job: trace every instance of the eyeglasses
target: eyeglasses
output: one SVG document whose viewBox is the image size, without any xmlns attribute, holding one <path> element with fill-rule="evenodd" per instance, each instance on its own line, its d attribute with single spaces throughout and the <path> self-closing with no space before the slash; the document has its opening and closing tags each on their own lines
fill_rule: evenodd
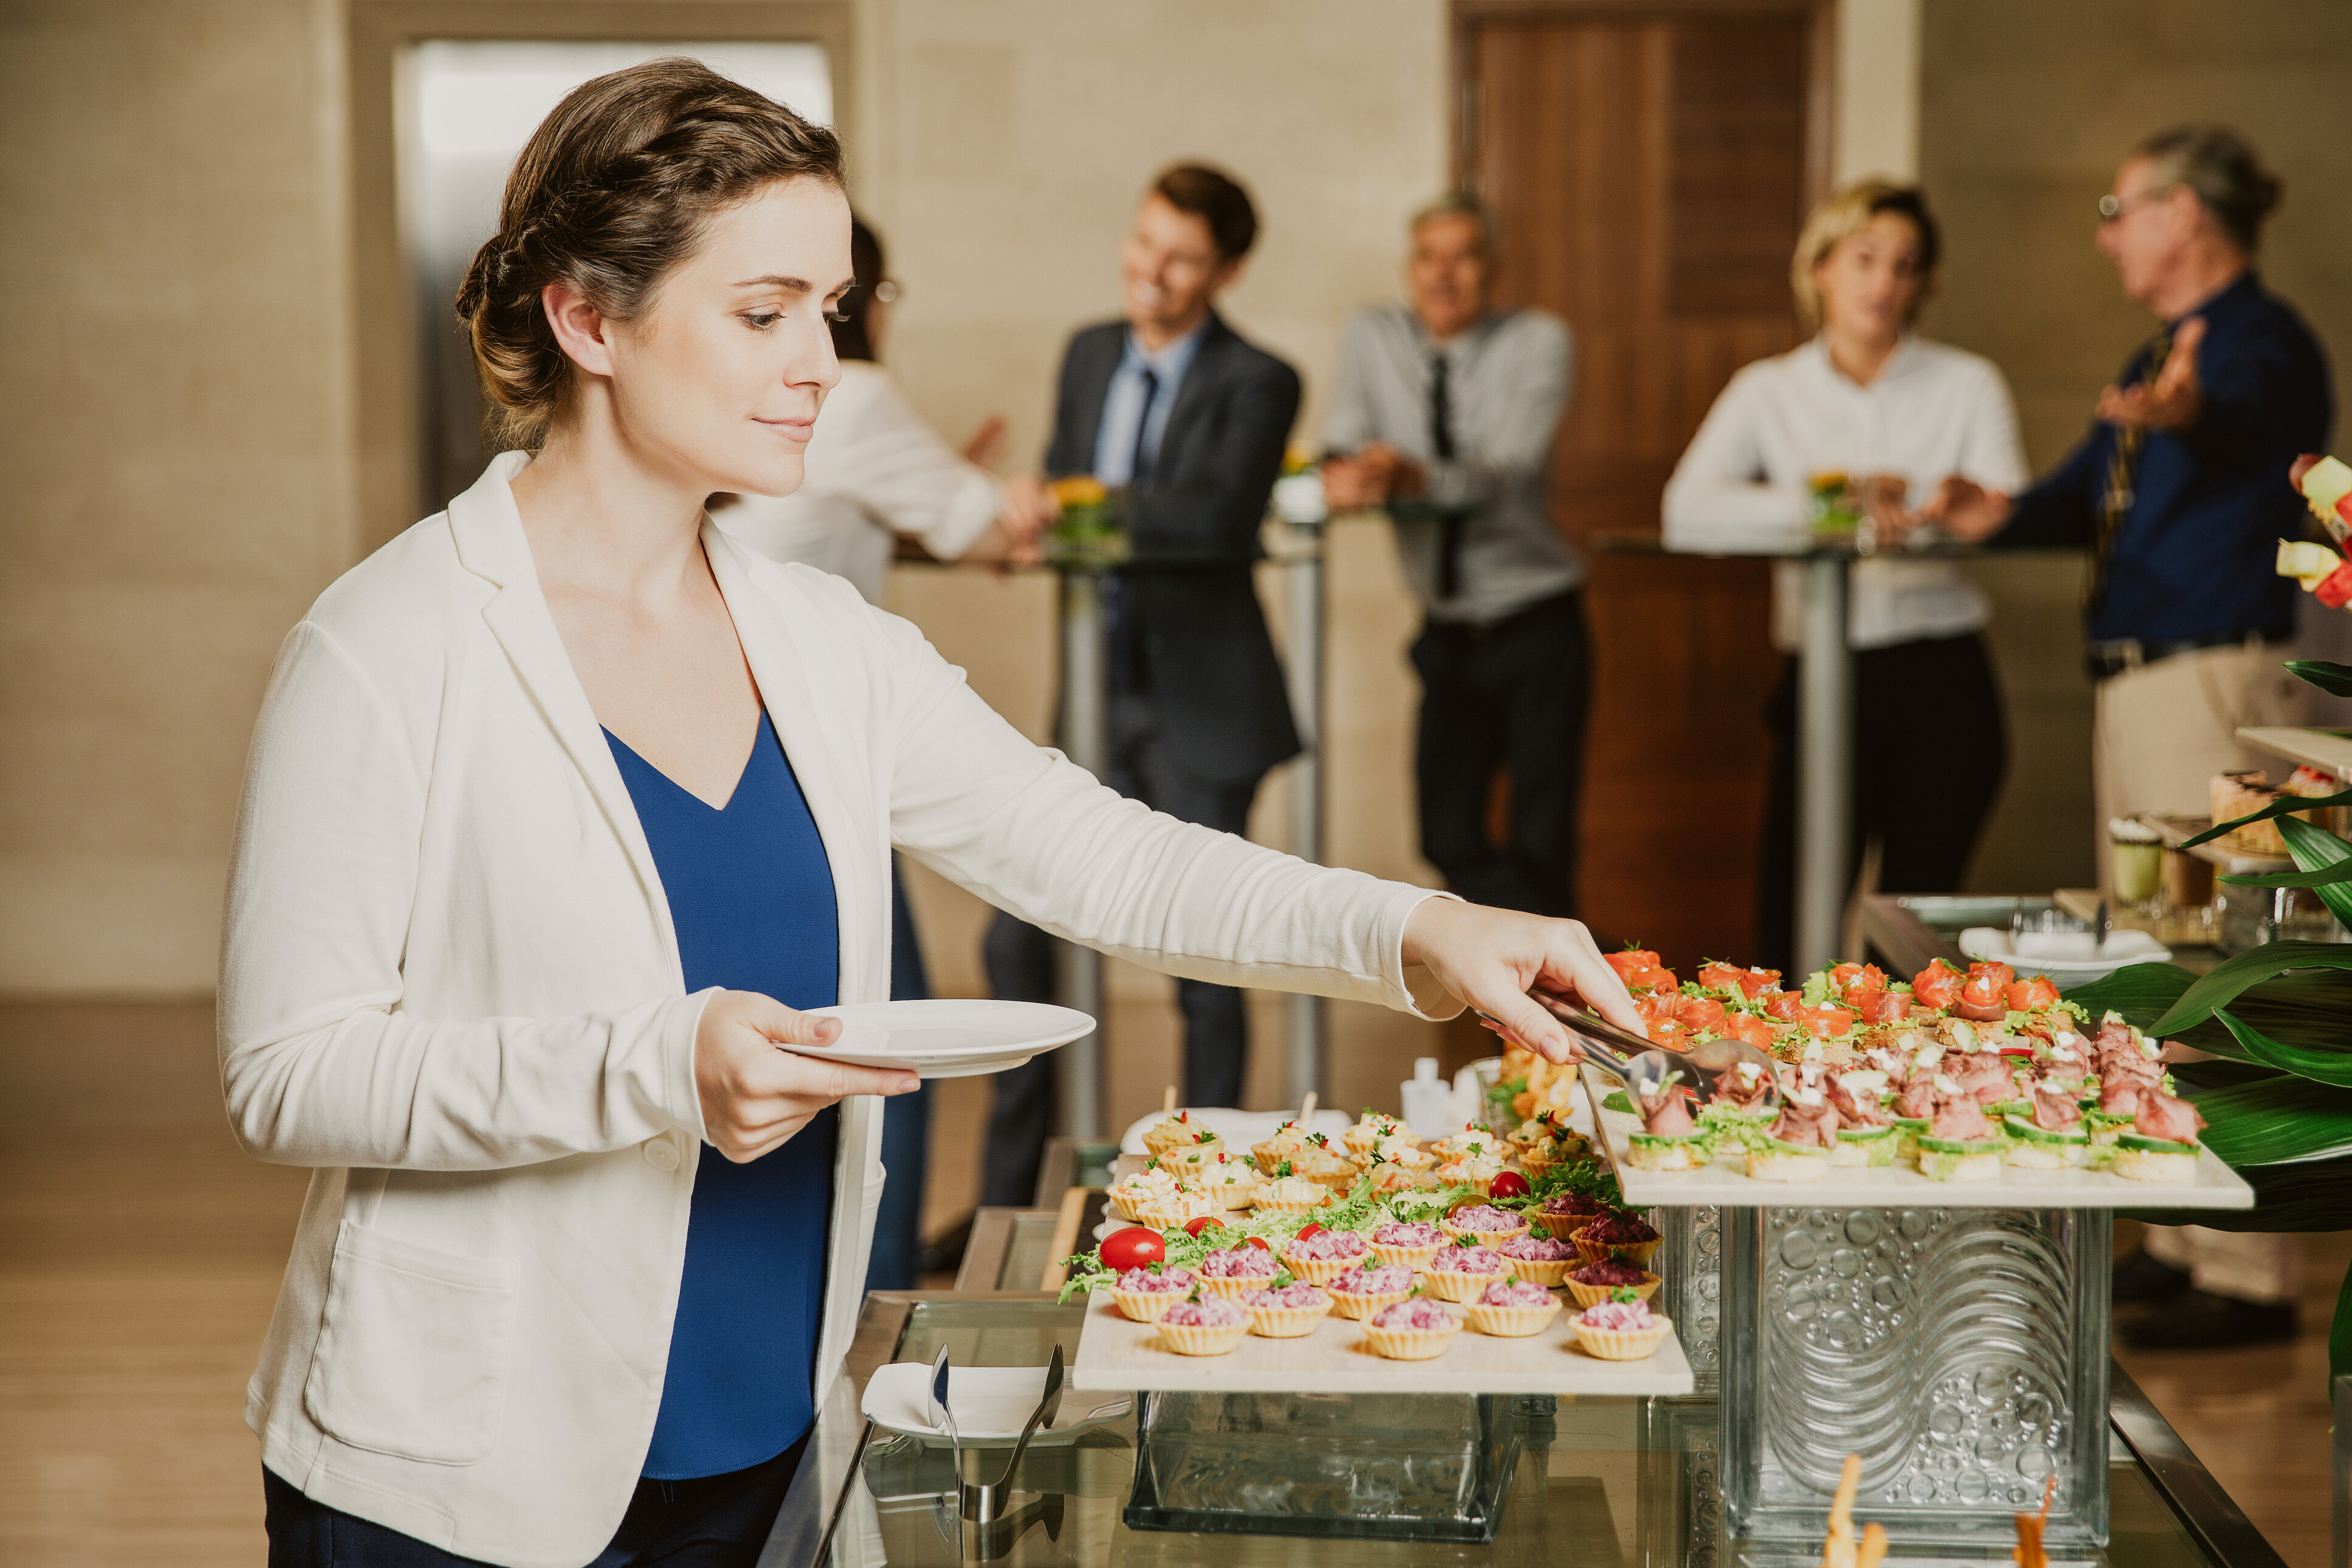
<svg viewBox="0 0 2352 1568">
<path fill-rule="evenodd" d="M 2102 223 L 2116 222 L 2129 212 L 2168 195 L 2173 186 L 2146 190 L 2126 197 L 2109 194 L 2099 198 L 2098 210 Z"/>
<path fill-rule="evenodd" d="M 872 296 L 877 301 L 886 304 L 895 302 L 901 295 L 901 287 L 896 280 L 886 279 L 877 281 L 872 289 Z"/>
</svg>

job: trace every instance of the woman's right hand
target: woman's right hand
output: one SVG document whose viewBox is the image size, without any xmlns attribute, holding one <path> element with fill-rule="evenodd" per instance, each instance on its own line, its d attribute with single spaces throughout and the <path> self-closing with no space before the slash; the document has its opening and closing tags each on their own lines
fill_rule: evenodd
<svg viewBox="0 0 2352 1568">
<path fill-rule="evenodd" d="M 867 1068 L 796 1055 L 790 1047 L 829 1044 L 840 1035 L 839 1020 L 798 1012 L 756 992 L 723 991 L 709 1002 L 701 1016 L 695 1046 L 695 1073 L 707 1140 L 731 1162 L 745 1163 L 766 1154 L 793 1137 L 818 1112 L 851 1094 L 894 1095 L 915 1091 L 919 1082 L 913 1072 Z"/>
</svg>

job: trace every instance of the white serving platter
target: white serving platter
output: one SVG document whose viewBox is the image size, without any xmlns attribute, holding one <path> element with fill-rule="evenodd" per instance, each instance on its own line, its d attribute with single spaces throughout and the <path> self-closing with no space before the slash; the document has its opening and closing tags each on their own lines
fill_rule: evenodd
<svg viewBox="0 0 2352 1568">
<path fill-rule="evenodd" d="M 925 1079 L 982 1075 L 1006 1070 L 1092 1031 L 1096 1020 L 1079 1011 L 1040 1004 L 987 999 L 933 999 L 858 1004 L 809 1009 L 814 1016 L 839 1017 L 845 1027 L 830 1047 L 793 1047 L 796 1054 L 871 1067 L 908 1068 Z"/>
<path fill-rule="evenodd" d="M 2194 1183 L 2148 1183 L 2094 1171 L 2039 1171 L 2004 1166 L 1993 1181 L 1935 1181 L 1906 1163 L 1881 1168 L 1833 1167 L 1819 1180 L 1799 1184 L 1749 1179 L 1738 1161 L 1727 1155 L 1702 1170 L 1667 1173 L 1639 1170 L 1625 1162 L 1629 1135 L 1643 1126 L 1638 1117 L 1603 1108 L 1602 1100 L 1620 1086 L 1587 1064 L 1581 1074 L 1608 1155 L 1630 1207 L 1695 1205 L 1765 1206 L 2005 1208 L 2248 1209 L 2255 1205 L 2252 1187 L 2209 1149 L 2200 1151 Z"/>
<path fill-rule="evenodd" d="M 2170 951 L 2147 931 L 2126 928 L 2112 931 L 2104 949 L 2095 952 L 2096 935 L 2090 931 L 2059 933 L 2028 932 L 2021 935 L 2013 951 L 2009 931 L 1993 927 L 1972 927 L 1963 931 L 1957 942 L 1965 957 L 2005 963 L 2021 978 L 2047 976 L 2069 987 L 2104 978 L 2130 964 L 2167 962 L 2172 957 Z"/>
<path fill-rule="evenodd" d="M 1402 1394 L 1581 1394 L 1600 1395 L 1660 1395 L 1687 1394 L 1694 1388 L 1690 1366 L 1672 1331 L 1652 1356 L 1637 1362 L 1612 1362 L 1591 1356 L 1578 1347 L 1569 1321 L 1577 1310 L 1571 1300 L 1542 1334 L 1503 1339 L 1464 1328 L 1440 1356 L 1427 1361 L 1390 1361 L 1369 1349 L 1361 1322 L 1328 1316 L 1311 1336 L 1277 1339 L 1248 1335 L 1234 1352 L 1221 1356 L 1187 1356 L 1161 1347 L 1156 1325 L 1134 1323 L 1119 1314 L 1107 1292 L 1092 1293 L 1070 1382 L 1075 1390 Z"/>
<path fill-rule="evenodd" d="M 1046 1367 L 955 1367 L 950 1372 L 949 1403 L 956 1417 L 958 1439 L 966 1447 L 1012 1447 L 1043 1395 Z M 861 1402 L 862 1413 L 886 1430 L 946 1445 L 950 1439 L 945 1427 L 931 1423 L 929 1394 L 933 1368 L 927 1363 L 892 1363 L 877 1369 L 867 1382 Z M 1131 1400 L 1123 1393 L 1116 1397 L 1065 1397 L 1053 1423 L 1034 1434 L 1033 1447 L 1070 1441 L 1079 1432 L 1119 1418 L 1130 1409 Z"/>
</svg>

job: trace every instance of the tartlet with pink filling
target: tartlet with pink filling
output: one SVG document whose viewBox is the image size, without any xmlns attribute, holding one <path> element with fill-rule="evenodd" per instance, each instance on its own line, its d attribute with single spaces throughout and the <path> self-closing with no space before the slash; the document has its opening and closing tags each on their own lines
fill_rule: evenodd
<svg viewBox="0 0 2352 1568">
<path fill-rule="evenodd" d="M 1526 1279 L 1493 1283 L 1465 1308 L 1465 1318 L 1471 1327 L 1483 1333 L 1501 1337 L 1527 1337 L 1540 1332 L 1560 1311 L 1560 1302 L 1540 1285 Z"/>
<path fill-rule="evenodd" d="M 1312 1284 L 1297 1281 L 1280 1289 L 1255 1291 L 1240 1299 L 1253 1331 L 1264 1337 L 1294 1338 L 1310 1334 L 1333 1308 L 1333 1298 Z"/>
<path fill-rule="evenodd" d="M 1638 1265 L 1646 1265 L 1663 1243 L 1659 1232 L 1635 1215 L 1617 1214 L 1593 1221 L 1574 1233 L 1573 1239 L 1587 1262 L 1599 1262 L 1616 1255 Z"/>
<path fill-rule="evenodd" d="M 1155 1272 L 1143 1268 L 1131 1268 L 1119 1275 L 1108 1292 L 1123 1315 L 1137 1322 L 1156 1322 L 1192 1292 L 1197 1278 L 1191 1270 L 1172 1266 Z"/>
<path fill-rule="evenodd" d="M 1365 1319 L 1410 1297 L 1414 1288 L 1414 1270 L 1400 1264 L 1351 1268 L 1324 1282 L 1323 1289 L 1331 1296 L 1335 1316 L 1350 1319 Z"/>
<path fill-rule="evenodd" d="M 1563 1284 L 1570 1271 L 1582 1262 L 1580 1251 L 1571 1243 L 1545 1236 L 1523 1233 L 1495 1245 L 1493 1249 L 1505 1259 L 1510 1272 L 1549 1289 Z"/>
<path fill-rule="evenodd" d="M 1477 1297 L 1487 1285 L 1501 1280 L 1508 1270 L 1501 1256 L 1488 1247 L 1454 1246 L 1440 1250 L 1424 1268 L 1422 1278 L 1429 1293 L 1447 1301 L 1465 1302 Z"/>
<path fill-rule="evenodd" d="M 1282 1262 L 1294 1276 L 1311 1284 L 1321 1284 L 1370 1259 L 1370 1245 L 1363 1234 L 1354 1231 L 1324 1229 L 1295 1239 L 1283 1249 Z"/>
<path fill-rule="evenodd" d="M 1170 1349 L 1185 1355 L 1220 1355 L 1234 1350 L 1249 1331 L 1249 1313 L 1238 1303 L 1223 1298 L 1213 1297 L 1198 1301 L 1181 1301 L 1168 1310 L 1159 1321 L 1160 1338 Z"/>
<path fill-rule="evenodd" d="M 1461 1241 L 1491 1247 L 1510 1237 L 1528 1234 L 1529 1223 L 1518 1214 L 1486 1204 L 1473 1204 L 1457 1208 L 1449 1213 L 1442 1223 L 1447 1233 Z"/>
<path fill-rule="evenodd" d="M 1381 1263 L 1400 1265 L 1417 1269 L 1424 1266 L 1449 1239 L 1438 1226 L 1429 1223 L 1391 1221 L 1380 1226 L 1370 1234 L 1371 1253 Z"/>
<path fill-rule="evenodd" d="M 1643 1359 L 1656 1352 L 1671 1327 L 1670 1320 L 1654 1312 L 1629 1289 L 1621 1289 L 1607 1301 L 1587 1308 L 1574 1321 L 1574 1331 L 1583 1351 L 1598 1358 L 1624 1361 Z"/>
<path fill-rule="evenodd" d="M 1195 1268 L 1203 1293 L 1235 1299 L 1271 1286 L 1282 1268 L 1270 1252 L 1247 1245 L 1209 1252 Z"/>
<path fill-rule="evenodd" d="M 1391 1359 L 1424 1360 L 1439 1356 L 1460 1331 L 1461 1322 L 1438 1301 L 1418 1297 L 1385 1307 L 1366 1322 L 1366 1342 L 1376 1353 Z"/>
</svg>

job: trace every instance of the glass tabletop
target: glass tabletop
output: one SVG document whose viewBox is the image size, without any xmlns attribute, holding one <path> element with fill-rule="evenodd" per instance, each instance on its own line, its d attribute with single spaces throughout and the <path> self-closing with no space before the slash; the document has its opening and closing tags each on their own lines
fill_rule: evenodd
<svg viewBox="0 0 2352 1568">
<path fill-rule="evenodd" d="M 1139 1458 L 1137 1415 L 1029 1451 L 1016 1480 L 1014 1531 L 990 1542 L 988 1561 L 1024 1564 L 1403 1564 L 1480 1563 L 1574 1568 L 1647 1564 L 1811 1564 L 1819 1554 L 1724 1541 L 1717 1488 L 1718 1407 L 1710 1400 L 1560 1397 L 1514 1450 L 1497 1532 L 1489 1544 L 1136 1530 L 1123 1521 Z M 950 1564 L 978 1560 L 950 1508 L 936 1500 L 953 1473 L 948 1451 L 866 1426 L 856 1406 L 866 1378 L 885 1361 L 930 1362 L 944 1345 L 956 1365 L 1044 1365 L 1056 1342 L 1074 1360 L 1084 1308 L 1042 1297 L 877 1293 L 868 1298 L 847 1373 L 835 1384 L 762 1564 L 820 1563 L 836 1568 Z M 2111 1425 L 2111 1542 L 2104 1552 L 2067 1560 L 2145 1568 L 2273 1568 L 2279 1560 L 2118 1368 Z M 992 1480 L 1007 1450 L 967 1454 L 967 1479 Z M 2009 1563 L 2010 1542 L 1988 1545 L 1978 1561 Z M 1940 1562 L 1970 1560 L 1947 1546 L 1932 1553 Z"/>
</svg>

